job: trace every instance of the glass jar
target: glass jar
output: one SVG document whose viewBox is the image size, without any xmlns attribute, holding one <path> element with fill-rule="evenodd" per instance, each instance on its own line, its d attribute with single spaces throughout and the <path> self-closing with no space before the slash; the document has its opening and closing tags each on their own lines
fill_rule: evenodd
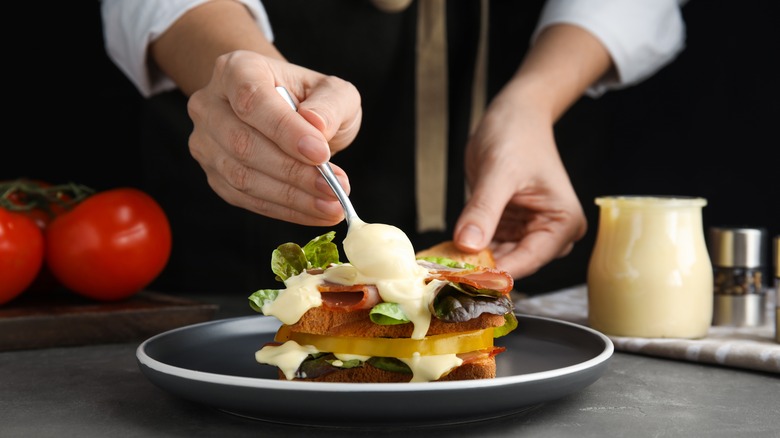
<svg viewBox="0 0 780 438">
<path fill-rule="evenodd" d="M 713 311 L 713 271 L 705 240 L 702 219 L 702 209 L 706 204 L 706 199 L 693 197 L 641 196 L 609 196 L 596 198 L 595 202 L 600 208 L 597 237 L 588 267 L 588 317 L 590 326 L 608 335 L 655 338 L 700 338 L 706 336 L 711 323 Z"/>
</svg>

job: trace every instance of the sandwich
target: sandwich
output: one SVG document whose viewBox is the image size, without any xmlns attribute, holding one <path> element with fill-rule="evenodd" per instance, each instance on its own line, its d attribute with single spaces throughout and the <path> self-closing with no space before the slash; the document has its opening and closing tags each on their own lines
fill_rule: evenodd
<svg viewBox="0 0 780 438">
<path fill-rule="evenodd" d="M 324 382 L 374 383 L 447 381 L 495 378 L 496 374 L 496 356 L 506 349 L 494 344 L 494 339 L 509 333 L 518 326 L 510 296 L 514 281 L 509 274 L 496 269 L 489 249 L 476 254 L 462 253 L 449 241 L 415 254 L 409 239 L 398 229 L 389 225 L 360 223 L 356 226 L 351 225 L 343 244 L 349 262 L 340 262 L 334 231 L 316 237 L 302 247 L 294 243 L 283 243 L 272 252 L 272 270 L 284 286 L 277 289 L 260 289 L 249 297 L 250 306 L 257 312 L 278 318 L 282 323 L 272 342 L 266 344 L 254 355 L 258 363 L 278 367 L 279 379 Z"/>
</svg>

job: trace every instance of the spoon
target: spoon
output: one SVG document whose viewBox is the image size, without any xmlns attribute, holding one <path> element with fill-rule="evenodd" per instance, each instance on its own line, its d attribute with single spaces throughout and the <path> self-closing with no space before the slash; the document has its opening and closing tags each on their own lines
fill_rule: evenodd
<svg viewBox="0 0 780 438">
<path fill-rule="evenodd" d="M 334 174 L 329 162 L 325 162 L 316 166 L 330 187 L 336 195 L 344 211 L 346 221 L 348 226 L 355 222 L 361 222 L 348 196 Z M 277 91 L 291 107 L 295 111 L 297 111 L 297 107 L 291 96 L 286 88 L 282 86 L 276 86 Z"/>
</svg>

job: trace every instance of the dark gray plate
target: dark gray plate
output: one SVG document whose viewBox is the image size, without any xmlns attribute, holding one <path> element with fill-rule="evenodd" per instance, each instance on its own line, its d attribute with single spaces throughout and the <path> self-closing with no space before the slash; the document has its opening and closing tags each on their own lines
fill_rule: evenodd
<svg viewBox="0 0 780 438">
<path fill-rule="evenodd" d="M 254 316 L 213 321 L 180 328 L 157 335 L 143 342 L 136 351 L 140 370 L 156 385 L 172 394 L 234 414 L 266 421 L 303 425 L 347 426 L 402 425 L 420 426 L 478 421 L 518 413 L 585 388 L 602 376 L 614 351 L 612 342 L 604 335 L 587 327 L 548 318 L 518 315 L 519 326 L 514 332 L 496 340 L 496 344 L 507 347 L 506 351 L 497 356 L 497 375 L 495 379 L 449 382 L 367 384 L 355 383 L 318 383 L 278 380 L 276 367 L 256 363 L 254 353 L 273 337 L 280 323 L 274 317 Z"/>
</svg>

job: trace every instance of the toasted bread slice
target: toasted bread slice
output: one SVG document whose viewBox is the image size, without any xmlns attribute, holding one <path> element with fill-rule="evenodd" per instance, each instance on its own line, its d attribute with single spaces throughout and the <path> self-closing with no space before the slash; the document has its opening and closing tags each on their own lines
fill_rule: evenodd
<svg viewBox="0 0 780 438">
<path fill-rule="evenodd" d="M 369 310 L 347 311 L 334 311 L 321 307 L 315 307 L 307 311 L 298 322 L 290 326 L 293 332 L 332 336 L 407 338 L 411 336 L 414 327 L 412 323 L 393 325 L 381 325 L 372 323 L 369 318 Z M 451 323 L 432 318 L 429 330 L 426 335 L 431 336 L 439 334 L 470 331 L 502 326 L 505 322 L 504 316 L 485 313 L 474 319 L 458 323 Z"/>
<path fill-rule="evenodd" d="M 426 249 L 416 252 L 417 257 L 444 257 L 482 267 L 495 268 L 495 261 L 491 249 L 485 249 L 476 253 L 469 253 L 458 249 L 452 241 L 445 241 Z"/>
</svg>

